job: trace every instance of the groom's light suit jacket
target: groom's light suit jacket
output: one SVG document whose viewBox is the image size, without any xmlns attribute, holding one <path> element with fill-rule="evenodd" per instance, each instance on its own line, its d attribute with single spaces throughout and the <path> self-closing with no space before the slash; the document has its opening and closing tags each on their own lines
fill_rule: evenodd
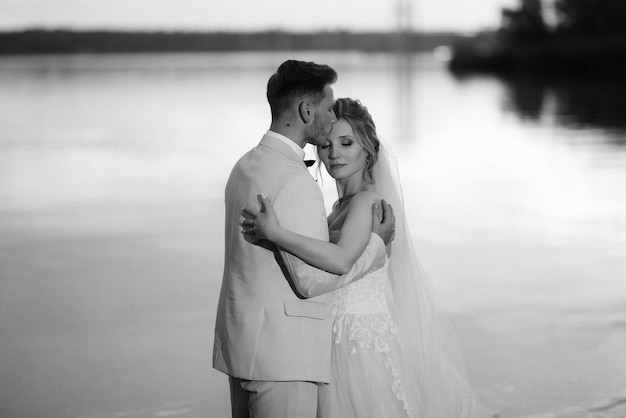
<svg viewBox="0 0 626 418">
<path fill-rule="evenodd" d="M 269 196 L 282 226 L 298 233 L 328 241 L 328 230 L 324 203 L 320 189 L 303 162 L 288 145 L 269 135 L 265 135 L 258 146 L 243 156 L 234 167 L 226 187 L 225 260 L 223 279 L 216 320 L 213 361 L 214 368 L 236 378 L 252 380 L 328 382 L 330 369 L 331 333 L 330 292 L 384 265 L 385 255 L 384 243 L 379 236 L 372 234 L 366 250 L 349 272 L 342 276 L 334 275 L 310 266 L 294 256 L 271 246 L 267 247 L 252 244 L 243 238 L 240 225 L 242 206 L 258 207 L 257 195 L 263 193 Z"/>
</svg>

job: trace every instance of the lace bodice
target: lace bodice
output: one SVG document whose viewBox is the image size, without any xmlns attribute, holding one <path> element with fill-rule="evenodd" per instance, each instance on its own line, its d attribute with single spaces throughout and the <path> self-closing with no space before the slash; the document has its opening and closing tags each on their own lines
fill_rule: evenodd
<svg viewBox="0 0 626 418">
<path fill-rule="evenodd" d="M 398 338 L 398 330 L 387 304 L 385 292 L 388 281 L 388 258 L 383 267 L 368 274 L 362 278 L 334 292 L 333 314 L 335 318 L 333 326 L 333 343 L 340 344 L 346 331 L 348 343 L 354 346 L 351 352 L 355 353 L 362 349 L 380 345 L 380 337 L 388 333 Z"/>
<path fill-rule="evenodd" d="M 334 310 L 335 316 L 342 314 L 364 315 L 388 313 L 388 308 L 385 296 L 385 291 L 388 281 L 387 269 L 388 263 L 388 258 L 383 267 L 368 274 L 362 278 L 338 290 L 334 294 L 335 299 Z"/>
</svg>

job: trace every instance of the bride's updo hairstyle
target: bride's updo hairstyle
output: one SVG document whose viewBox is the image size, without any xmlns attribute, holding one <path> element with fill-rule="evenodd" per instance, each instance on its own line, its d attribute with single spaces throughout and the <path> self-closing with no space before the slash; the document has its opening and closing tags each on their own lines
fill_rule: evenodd
<svg viewBox="0 0 626 418">
<path fill-rule="evenodd" d="M 367 154 L 366 163 L 363 173 L 363 179 L 368 183 L 373 184 L 375 180 L 373 176 L 372 170 L 378 158 L 378 153 L 380 145 L 376 130 L 375 124 L 366 106 L 362 105 L 360 101 L 347 98 L 340 98 L 335 101 L 334 111 L 338 120 L 343 119 L 350 125 L 356 136 L 356 140 L 363 148 Z"/>
</svg>

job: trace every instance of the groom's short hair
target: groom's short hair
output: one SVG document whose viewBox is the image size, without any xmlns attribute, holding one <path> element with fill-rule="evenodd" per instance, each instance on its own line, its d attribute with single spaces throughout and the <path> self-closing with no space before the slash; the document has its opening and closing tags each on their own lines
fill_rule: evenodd
<svg viewBox="0 0 626 418">
<path fill-rule="evenodd" d="M 309 100 L 315 105 L 319 104 L 324 95 L 324 87 L 337 81 L 337 74 L 335 70 L 329 66 L 309 62 L 293 60 L 287 60 L 281 64 L 277 70 L 270 78 L 267 85 L 267 97 L 270 107 L 273 120 L 281 118 L 293 105 L 295 101 Z"/>
</svg>

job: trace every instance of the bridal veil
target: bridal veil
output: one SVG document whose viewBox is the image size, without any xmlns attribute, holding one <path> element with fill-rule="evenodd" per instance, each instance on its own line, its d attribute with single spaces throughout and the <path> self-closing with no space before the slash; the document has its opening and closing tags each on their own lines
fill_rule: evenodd
<svg viewBox="0 0 626 418">
<path fill-rule="evenodd" d="M 389 306 L 399 326 L 403 343 L 402 363 L 399 368 L 403 371 L 407 396 L 411 401 L 415 416 L 426 418 L 472 418 L 486 415 L 485 411 L 467 380 L 462 357 L 453 327 L 439 303 L 428 278 L 421 266 L 414 248 L 406 218 L 405 208 L 396 159 L 390 152 L 388 147 L 381 143 L 378 160 L 373 170 L 376 189 L 392 207 L 395 215 L 395 238 L 393 242 L 389 264 L 390 283 L 387 295 Z"/>
</svg>

